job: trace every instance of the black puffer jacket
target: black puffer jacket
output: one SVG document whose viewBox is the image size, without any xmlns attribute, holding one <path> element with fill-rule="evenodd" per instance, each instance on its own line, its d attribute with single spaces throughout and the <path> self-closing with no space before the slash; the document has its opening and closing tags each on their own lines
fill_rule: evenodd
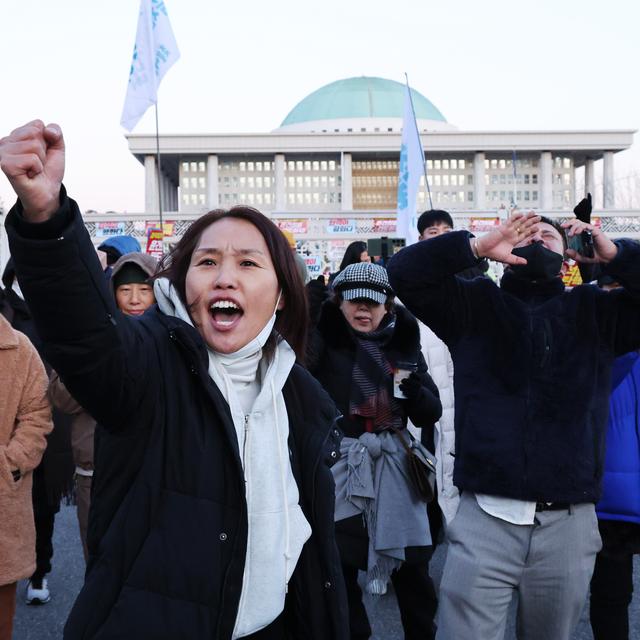
<svg viewBox="0 0 640 640">
<path fill-rule="evenodd" d="M 338 305 L 329 300 L 322 307 L 318 323 L 313 332 L 308 363 L 308 367 L 334 401 L 343 416 L 340 426 L 345 435 L 358 438 L 365 430 L 364 420 L 359 416 L 350 416 L 349 411 L 353 369 L 356 356 L 356 342 L 354 335 Z M 401 401 L 403 412 L 402 419 L 405 427 L 408 417 L 418 427 L 432 430 L 442 411 L 437 388 L 427 371 L 427 367 L 421 351 L 418 325 L 414 317 L 403 307 L 395 305 L 396 322 L 392 337 L 381 350 L 393 368 L 399 363 L 418 363 L 417 373 L 423 385 L 420 395 L 415 402 Z"/>
<path fill-rule="evenodd" d="M 7 218 L 11 249 L 47 355 L 74 397 L 110 432 L 110 451 L 129 460 L 115 480 L 107 507 L 115 512 L 101 518 L 105 529 L 65 629 L 66 640 L 154 638 L 160 640 L 227 640 L 232 636 L 242 584 L 248 526 L 243 474 L 234 425 L 224 398 L 207 373 L 208 358 L 205 346 L 196 329 L 155 309 L 140 319 L 128 319 L 116 310 L 76 204 L 62 191 L 60 211 L 48 222 L 38 225 L 26 224 L 17 204 Z M 334 459 L 338 434 L 333 403 L 308 373 L 295 365 L 283 391 L 289 417 L 292 466 L 300 492 L 300 504 L 312 528 L 290 583 L 285 610 L 293 638 L 320 640 L 345 639 L 348 635 L 346 600 L 333 529 L 334 492 L 332 476 L 326 461 Z"/>
</svg>

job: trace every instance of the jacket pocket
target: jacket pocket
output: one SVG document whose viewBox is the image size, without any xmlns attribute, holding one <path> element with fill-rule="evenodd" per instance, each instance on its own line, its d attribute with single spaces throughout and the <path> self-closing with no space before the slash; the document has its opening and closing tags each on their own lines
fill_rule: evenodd
<svg viewBox="0 0 640 640">
<path fill-rule="evenodd" d="M 141 589 L 152 591 L 168 597 L 217 606 L 221 593 L 221 585 L 226 563 L 224 558 L 230 558 L 235 531 L 226 531 L 224 524 L 232 521 L 236 527 L 237 517 L 230 517 L 230 512 L 237 516 L 236 510 L 223 504 L 210 500 L 164 490 L 156 518 L 126 579 L 126 584 Z"/>
</svg>

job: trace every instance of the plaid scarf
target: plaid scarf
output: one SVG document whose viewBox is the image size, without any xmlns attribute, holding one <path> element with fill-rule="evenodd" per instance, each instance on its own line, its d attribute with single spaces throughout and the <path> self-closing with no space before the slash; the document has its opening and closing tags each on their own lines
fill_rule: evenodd
<svg viewBox="0 0 640 640">
<path fill-rule="evenodd" d="M 376 432 L 393 427 L 402 428 L 402 408 L 400 403 L 393 395 L 393 370 L 382 349 L 390 340 L 395 330 L 395 315 L 389 313 L 384 318 L 378 330 L 366 334 L 350 329 L 356 340 L 356 352 L 353 370 L 349 410 L 350 416 L 359 416 L 365 419 L 367 430 Z"/>
</svg>

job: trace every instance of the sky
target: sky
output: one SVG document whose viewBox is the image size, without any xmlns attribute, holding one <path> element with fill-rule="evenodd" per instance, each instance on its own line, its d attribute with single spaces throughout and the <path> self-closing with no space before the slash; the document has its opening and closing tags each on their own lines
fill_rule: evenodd
<svg viewBox="0 0 640 640">
<path fill-rule="evenodd" d="M 532 2 L 497 0 L 321 0 L 227 0 L 164 0 L 181 55 L 160 84 L 158 110 L 161 133 L 265 132 L 277 128 L 296 103 L 319 87 L 342 78 L 367 75 L 403 81 L 405 71 L 413 88 L 429 98 L 450 122 L 462 130 L 640 129 L 640 84 L 637 70 L 640 57 L 640 3 L 624 0 L 539 0 Z M 141 212 L 144 207 L 144 170 L 129 152 L 120 122 L 137 23 L 139 0 L 1 0 L 0 5 L 0 89 L 0 137 L 34 118 L 61 125 L 67 145 L 66 187 L 84 210 Z M 616 156 L 616 179 L 621 187 L 640 174 L 640 144 Z M 5 177 L 0 175 L 0 204 L 10 207 L 15 198 Z M 154 112 L 150 108 L 133 133 L 153 133 Z"/>
</svg>

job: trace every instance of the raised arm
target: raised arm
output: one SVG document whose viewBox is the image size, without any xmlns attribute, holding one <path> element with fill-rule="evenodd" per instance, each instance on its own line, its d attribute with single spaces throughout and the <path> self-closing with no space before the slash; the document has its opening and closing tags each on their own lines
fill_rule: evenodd
<svg viewBox="0 0 640 640">
<path fill-rule="evenodd" d="M 609 261 L 601 263 L 602 272 L 608 275 L 621 284 L 622 288 L 609 291 L 600 291 L 598 298 L 598 323 L 603 340 L 611 345 L 614 355 L 619 356 L 628 352 L 640 349 L 640 243 L 626 238 L 614 241 L 615 253 Z M 594 245 L 597 240 L 594 233 Z"/>
<path fill-rule="evenodd" d="M 458 273 L 479 263 L 482 259 L 487 258 L 509 264 L 525 264 L 526 260 L 511 253 L 513 247 L 535 233 L 540 218 L 532 213 L 515 215 L 496 229 L 478 239 L 466 231 L 452 232 L 408 246 L 393 257 L 388 266 L 389 280 L 399 298 L 415 316 L 427 325 L 442 339 L 450 345 L 465 331 L 473 325 L 473 314 L 478 304 L 487 304 L 482 300 L 483 288 L 492 284 L 484 281 L 480 287 L 475 283 L 455 277 Z"/>
<path fill-rule="evenodd" d="M 34 121 L 16 130 L 0 141 L 0 165 L 20 199 L 7 216 L 6 227 L 20 285 L 35 321 L 47 359 L 61 375 L 74 398 L 105 427 L 126 428 L 126 419 L 133 418 L 144 403 L 147 372 L 154 369 L 144 360 L 148 351 L 141 348 L 141 328 L 117 311 L 76 202 L 67 197 L 61 182 L 64 171 L 64 143 L 59 127 Z"/>
</svg>

